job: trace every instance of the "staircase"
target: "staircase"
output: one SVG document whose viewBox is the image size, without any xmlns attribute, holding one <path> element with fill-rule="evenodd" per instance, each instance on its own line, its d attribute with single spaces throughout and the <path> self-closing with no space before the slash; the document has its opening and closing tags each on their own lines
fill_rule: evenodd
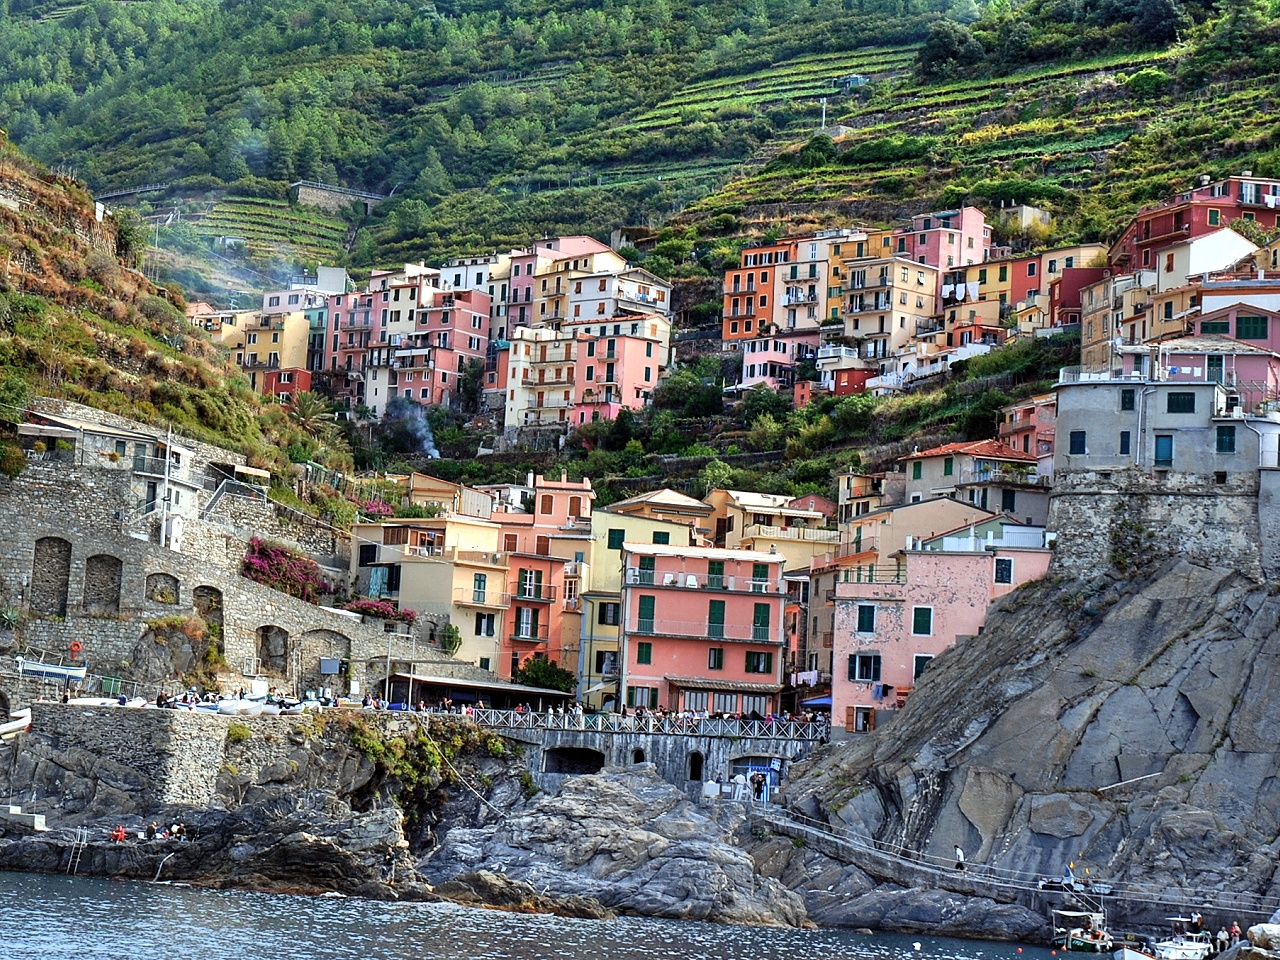
<svg viewBox="0 0 1280 960">
<path fill-rule="evenodd" d="M 76 875 L 84 850 L 88 844 L 88 830 L 84 828 L 76 828 L 66 870 L 69 875 Z"/>
</svg>

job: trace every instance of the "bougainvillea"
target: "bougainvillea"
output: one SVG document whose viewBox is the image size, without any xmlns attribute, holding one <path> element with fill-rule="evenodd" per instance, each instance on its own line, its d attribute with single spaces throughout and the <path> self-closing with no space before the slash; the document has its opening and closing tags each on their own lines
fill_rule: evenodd
<svg viewBox="0 0 1280 960">
<path fill-rule="evenodd" d="M 360 513 L 366 516 L 375 518 L 391 516 L 394 512 L 394 507 L 390 504 L 384 501 L 376 499 L 366 500 L 353 500 Z"/>
<path fill-rule="evenodd" d="M 242 565 L 242 573 L 247 578 L 308 602 L 317 603 L 322 595 L 333 592 L 333 588 L 323 577 L 319 567 L 314 561 L 302 554 L 282 545 L 270 543 L 254 536 L 249 542 L 249 548 Z"/>
<path fill-rule="evenodd" d="M 389 602 L 364 598 L 359 598 L 341 606 L 341 608 L 361 615 L 413 624 L 416 620 L 418 615 L 417 611 L 410 609 L 398 609 Z"/>
</svg>

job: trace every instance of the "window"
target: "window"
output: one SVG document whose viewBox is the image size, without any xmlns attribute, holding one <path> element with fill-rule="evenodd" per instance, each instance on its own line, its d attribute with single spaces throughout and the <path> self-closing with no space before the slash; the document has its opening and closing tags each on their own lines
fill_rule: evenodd
<svg viewBox="0 0 1280 960">
<path fill-rule="evenodd" d="M 922 462 L 918 460 L 912 463 L 912 480 L 918 480 L 922 479 Z"/>
<path fill-rule="evenodd" d="M 684 696 L 684 709 L 690 711 L 707 711 L 709 695 L 707 691 L 685 691 Z M 689 778 L 701 780 L 701 759 L 699 754 L 695 753 L 690 755 L 690 773 L 697 772 L 698 776 Z"/>
<path fill-rule="evenodd" d="M 1131 454 L 1131 435 L 1130 431 L 1121 431 L 1119 441 L 1119 454 L 1127 456 Z"/>
<path fill-rule="evenodd" d="M 1230 325 L 1228 321 L 1205 321 L 1201 323 L 1200 330 L 1201 334 L 1214 334 L 1229 335 L 1230 331 Z"/>
<path fill-rule="evenodd" d="M 474 632 L 476 636 L 487 637 L 495 637 L 496 629 L 495 615 L 491 613 L 483 613 L 477 612 L 475 615 L 475 627 Z"/>
<path fill-rule="evenodd" d="M 642 584 L 653 584 L 654 582 L 656 565 L 654 556 L 641 556 L 638 561 L 639 566 L 638 571 L 638 582 Z"/>
<path fill-rule="evenodd" d="M 1133 411 L 1135 408 L 1135 390 L 1131 388 L 1121 389 L 1121 396 L 1120 409 L 1123 411 Z"/>
<path fill-rule="evenodd" d="M 994 575 L 995 583 L 1002 584 L 1013 584 L 1013 560 L 1010 558 L 996 558 Z"/>
<path fill-rule="evenodd" d="M 483 603 L 486 601 L 487 589 L 487 574 L 473 574 L 473 603 Z"/>
<path fill-rule="evenodd" d="M 708 637 L 713 638 L 724 638 L 725 604 L 724 600 L 710 600 L 709 604 L 708 619 Z"/>
<path fill-rule="evenodd" d="M 518 572 L 518 596 L 527 599 L 541 599 L 543 594 L 543 571 L 521 568 Z"/>
<path fill-rule="evenodd" d="M 912 634 L 922 636 L 930 636 L 933 632 L 933 609 L 929 607 L 913 607 Z"/>
<path fill-rule="evenodd" d="M 657 687 L 628 686 L 627 693 L 627 707 L 643 706 L 650 709 L 658 707 L 658 691 Z"/>
<path fill-rule="evenodd" d="M 1026 265 L 1026 273 L 1027 277 L 1035 277 L 1037 274 L 1038 264 L 1035 262 L 1031 262 Z"/>
<path fill-rule="evenodd" d="M 515 552 L 518 547 L 517 535 L 513 534 L 504 534 L 503 548 L 504 552 Z"/>
<path fill-rule="evenodd" d="M 638 598 L 638 607 L 637 632 L 642 633 L 654 633 L 654 627 L 655 597 L 651 595 L 643 595 Z"/>
<path fill-rule="evenodd" d="M 1016 490 L 1004 489 L 1001 492 L 1002 503 L 1001 508 L 1003 512 L 1010 513 L 1015 512 L 1016 506 Z"/>
<path fill-rule="evenodd" d="M 707 587 L 713 589 L 723 589 L 725 585 L 724 580 L 724 561 L 708 561 Z"/>
<path fill-rule="evenodd" d="M 1268 318 L 1264 316 L 1257 316 L 1241 315 L 1236 317 L 1236 338 L 1243 340 L 1266 340 L 1268 333 Z"/>
<path fill-rule="evenodd" d="M 850 654 L 848 660 L 848 680 L 858 682 L 878 682 L 881 677 L 881 656 L 877 654 L 864 653 L 862 654 Z"/>
<path fill-rule="evenodd" d="M 483 670 L 491 670 L 491 659 L 487 657 L 481 657 L 479 660 L 479 668 Z"/>
<path fill-rule="evenodd" d="M 1167 412 L 1171 414 L 1180 413 L 1195 413 L 1195 392 L 1170 392 L 1167 396 Z"/>
<path fill-rule="evenodd" d="M 1058 272 L 1058 263 L 1056 259 L 1049 259 L 1047 268 L 1049 273 L 1053 274 Z"/>
<path fill-rule="evenodd" d="M 1155 440 L 1155 461 L 1154 465 L 1157 467 L 1171 467 L 1173 460 L 1173 435 L 1156 435 Z"/>
<path fill-rule="evenodd" d="M 607 543 L 608 549 L 614 550 L 622 548 L 625 538 L 625 529 L 612 528 L 608 530 L 607 539 Z"/>
<path fill-rule="evenodd" d="M 541 507 L 540 512 L 545 515 L 550 515 L 553 511 L 553 497 L 550 495 L 543 495 L 541 498 Z"/>
<path fill-rule="evenodd" d="M 751 591 L 755 593 L 763 593 L 767 591 L 769 581 L 770 565 L 766 563 L 754 563 L 752 569 L 752 578 Z"/>
<path fill-rule="evenodd" d="M 1236 427 L 1233 425 L 1219 425 L 1216 429 L 1216 452 L 1222 454 L 1234 454 L 1236 451 Z"/>
<path fill-rule="evenodd" d="M 998 276 L 998 282 L 1007 282 L 1008 278 L 1008 268 L 1006 264 L 999 267 Z"/>
<path fill-rule="evenodd" d="M 918 681 L 934 657 L 930 655 L 916 655 L 914 659 L 914 664 L 913 679 Z"/>
<path fill-rule="evenodd" d="M 952 476 L 954 472 L 954 458 L 950 457 L 945 457 L 943 465 L 943 476 Z"/>
<path fill-rule="evenodd" d="M 639 642 L 637 645 L 637 664 L 648 665 L 652 663 L 652 642 Z"/>
<path fill-rule="evenodd" d="M 870 604 L 861 604 L 857 606 L 857 633 L 871 633 L 875 631 L 875 619 L 876 609 L 874 605 Z"/>
<path fill-rule="evenodd" d="M 1211 226 L 1219 226 L 1220 224 L 1221 214 L 1219 209 L 1208 209 L 1208 224 Z"/>
<path fill-rule="evenodd" d="M 598 606 L 598 611 L 597 622 L 601 625 L 606 625 L 617 626 L 619 623 L 620 603 L 616 602 L 601 602 Z"/>
<path fill-rule="evenodd" d="M 771 674 L 773 670 L 773 652 L 747 651 L 745 657 L 745 672 L 755 674 Z"/>
<path fill-rule="evenodd" d="M 708 670 L 723 670 L 724 658 L 724 648 L 709 648 Z"/>
<path fill-rule="evenodd" d="M 754 607 L 753 622 L 753 640 L 770 640 L 770 605 L 766 603 L 756 603 Z"/>
<path fill-rule="evenodd" d="M 1069 453 L 1072 455 L 1086 455 L 1086 431 L 1070 431 L 1069 436 Z"/>
<path fill-rule="evenodd" d="M 359 556 L 358 565 L 362 567 L 369 566 L 376 563 L 378 554 L 378 546 L 375 544 L 361 544 L 359 550 Z"/>
</svg>

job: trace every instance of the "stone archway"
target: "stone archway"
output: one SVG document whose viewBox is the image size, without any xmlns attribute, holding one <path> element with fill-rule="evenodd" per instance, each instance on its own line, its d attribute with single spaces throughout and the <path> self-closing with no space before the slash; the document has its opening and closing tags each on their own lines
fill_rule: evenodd
<svg viewBox="0 0 1280 960">
<path fill-rule="evenodd" d="M 167 573 L 159 572 L 147 575 L 145 583 L 145 593 L 148 600 L 157 603 L 169 605 L 175 605 L 179 603 L 180 597 L 180 584 L 177 578 Z"/>
<path fill-rule="evenodd" d="M 44 537 L 35 542 L 28 603 L 35 614 L 47 616 L 65 616 L 67 611 L 72 546 L 69 541 L 58 537 Z"/>
<path fill-rule="evenodd" d="M 86 561 L 83 594 L 83 609 L 90 615 L 114 614 L 119 612 L 122 580 L 122 561 L 113 555 L 105 554 L 98 554 L 89 557 Z"/>
<path fill-rule="evenodd" d="M 637 749 L 632 750 L 632 763 L 636 764 L 645 763 L 645 753 L 643 749 Z"/>
<path fill-rule="evenodd" d="M 557 747 L 546 750 L 544 754 L 544 772 L 566 774 L 596 774 L 604 767 L 605 759 L 604 754 L 599 751 L 587 748 L 571 747 Z"/>
<path fill-rule="evenodd" d="M 258 627 L 255 633 L 255 655 L 259 661 L 261 672 L 280 677 L 287 677 L 289 673 L 289 634 L 287 630 L 275 625 L 268 624 Z"/>
<path fill-rule="evenodd" d="M 702 752 L 693 751 L 688 756 L 687 779 L 694 781 L 702 781 L 704 777 L 704 758 Z"/>
</svg>

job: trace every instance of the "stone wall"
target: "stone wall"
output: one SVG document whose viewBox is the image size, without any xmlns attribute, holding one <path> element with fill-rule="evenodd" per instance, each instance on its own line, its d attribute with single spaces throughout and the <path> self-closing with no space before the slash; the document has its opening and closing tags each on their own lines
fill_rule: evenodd
<svg viewBox="0 0 1280 960">
<path fill-rule="evenodd" d="M 1197 562 L 1230 566 L 1255 579 L 1263 579 L 1263 526 L 1280 527 L 1269 498 L 1260 523 L 1257 474 L 1230 474 L 1227 483 L 1217 484 L 1202 476 L 1173 473 L 1159 479 L 1137 470 L 1103 472 L 1075 472 L 1056 475 L 1050 499 L 1048 527 L 1057 534 L 1053 564 L 1055 570 L 1087 580 L 1116 566 L 1124 570 L 1175 555 Z M 1280 483 L 1274 483 L 1266 489 L 1280 491 Z"/>
<path fill-rule="evenodd" d="M 293 514 L 271 501 L 228 495 L 220 499 L 205 519 L 221 528 L 227 536 L 236 538 L 246 544 L 254 536 L 286 544 L 309 555 L 324 566 L 347 570 L 350 559 L 350 537 L 326 524 Z"/>
</svg>

